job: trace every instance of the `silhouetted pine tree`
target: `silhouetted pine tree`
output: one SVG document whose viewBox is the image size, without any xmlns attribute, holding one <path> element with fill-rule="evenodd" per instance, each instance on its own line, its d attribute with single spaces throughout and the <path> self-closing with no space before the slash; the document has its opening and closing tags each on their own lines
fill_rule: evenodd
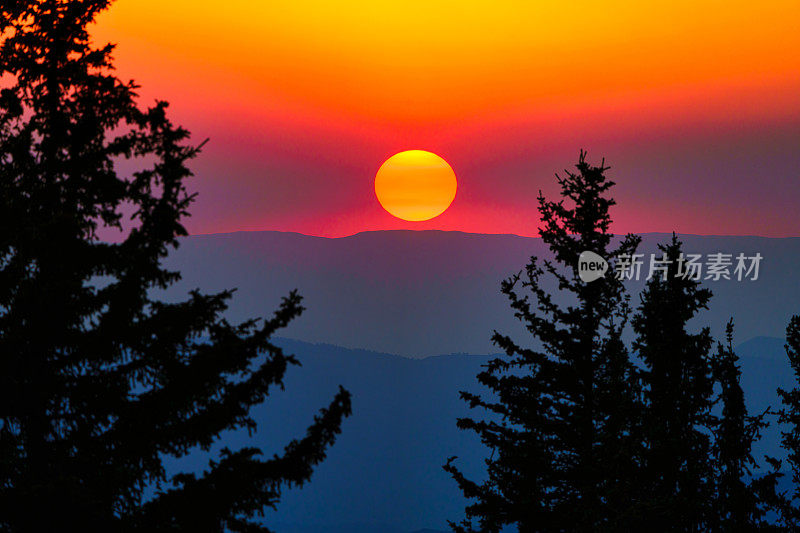
<svg viewBox="0 0 800 533">
<path fill-rule="evenodd" d="M 515 525 L 519 531 L 584 531 L 620 527 L 629 506 L 630 486 L 636 465 L 629 421 L 636 419 L 636 392 L 632 366 L 620 335 L 628 315 L 627 297 L 620 281 L 610 272 L 600 279 L 586 284 L 576 274 L 580 252 L 592 251 L 612 262 L 621 254 L 632 254 L 640 239 L 629 234 L 616 248 L 611 245 L 609 208 L 615 203 L 607 194 L 613 183 L 604 176 L 609 167 L 588 165 L 582 151 L 575 172 L 558 178 L 563 199 L 555 203 L 539 195 L 539 209 L 542 218 L 541 239 L 550 247 L 555 261 L 532 259 L 525 272 L 503 282 L 502 289 L 516 315 L 532 334 L 531 345 L 523 346 L 496 331 L 492 339 L 507 355 L 491 361 L 477 379 L 492 391 L 488 396 L 460 393 L 471 407 L 481 407 L 493 415 L 488 419 L 459 418 L 458 427 L 476 432 L 492 452 L 486 460 L 488 479 L 480 483 L 466 478 L 450 458 L 445 466 L 471 503 L 466 510 L 466 518 L 461 524 L 451 524 L 455 531 L 497 532 L 505 525 Z M 545 275 L 554 279 L 560 290 L 550 295 L 540 283 Z"/>
<path fill-rule="evenodd" d="M 671 531 L 695 531 L 708 529 L 713 522 L 714 477 L 711 436 L 716 420 L 712 413 L 714 402 L 714 383 L 710 353 L 712 338 L 707 327 L 691 334 L 686 324 L 702 309 L 706 309 L 712 293 L 691 277 L 680 272 L 681 245 L 674 234 L 671 243 L 659 246 L 667 268 L 666 275 L 659 271 L 648 281 L 632 324 L 637 337 L 632 346 L 645 367 L 640 372 L 645 403 L 642 431 L 642 442 L 645 448 L 640 494 L 642 505 L 643 528 Z"/>
<path fill-rule="evenodd" d="M 186 164 L 199 150 L 187 144 L 188 133 L 167 120 L 163 101 L 147 109 L 137 107 L 134 83 L 123 83 L 111 72 L 111 46 L 92 48 L 86 28 L 109 2 L 96 0 L 30 0 L 0 2 L 0 219 L 0 530 L 12 532 L 86 531 L 266 531 L 254 516 L 275 505 L 284 486 L 304 483 L 331 444 L 350 408 L 348 392 L 341 390 L 300 439 L 289 443 L 282 454 L 266 458 L 254 447 L 217 452 L 204 473 L 167 477 L 164 460 L 212 445 L 223 430 L 256 428 L 249 409 L 264 400 L 270 387 L 280 387 L 287 367 L 298 362 L 269 342 L 271 335 L 301 313 L 300 298 L 292 292 L 271 318 L 232 325 L 220 317 L 232 292 L 207 295 L 194 290 L 186 301 L 171 304 L 157 300 L 154 294 L 180 278 L 160 263 L 185 231 L 181 223 L 192 200 L 183 183 L 190 174 Z M 101 242 L 97 232 L 105 227 L 120 227 L 129 224 L 118 243 Z"/>
<path fill-rule="evenodd" d="M 705 530 L 739 531 L 769 528 L 766 514 L 780 502 L 775 490 L 778 474 L 773 463 L 773 471 L 759 476 L 752 449 L 766 423 L 766 413 L 753 417 L 748 415 L 741 386 L 738 359 L 732 347 L 733 323 L 728 323 L 725 344 L 718 343 L 717 354 L 711 354 L 712 340 L 708 327 L 691 334 L 687 323 L 706 308 L 712 293 L 703 287 L 686 265 L 679 240 L 674 234 L 669 244 L 659 246 L 666 270 L 654 272 L 641 296 L 641 303 L 632 322 L 637 336 L 633 347 L 644 366 L 640 371 L 644 404 L 641 432 L 643 459 L 637 513 L 643 522 L 637 527 L 648 530 L 691 531 Z"/>
<path fill-rule="evenodd" d="M 765 417 L 769 414 L 769 410 L 757 416 L 748 416 L 744 394 L 740 382 L 741 373 L 737 356 L 733 348 L 733 323 L 731 319 L 726 328 L 726 343 L 718 343 L 716 356 L 712 358 L 713 371 L 719 392 L 718 401 L 721 405 L 721 413 L 715 427 L 713 444 L 716 493 L 713 503 L 716 510 L 713 530 L 726 531 L 772 530 L 774 525 L 769 523 L 768 512 L 779 508 L 782 500 L 777 493 L 777 482 L 780 475 L 777 462 L 768 458 L 772 471 L 758 476 L 758 465 L 752 453 L 752 446 L 760 438 L 762 430 L 768 426 Z"/>
<path fill-rule="evenodd" d="M 777 389 L 779 396 L 783 404 L 783 408 L 780 412 L 779 422 L 784 425 L 785 431 L 782 431 L 782 447 L 787 451 L 787 463 L 791 469 L 793 486 L 791 493 L 787 495 L 787 500 L 781 508 L 781 518 L 784 525 L 791 530 L 800 529 L 800 509 L 797 504 L 800 500 L 800 314 L 792 317 L 786 331 L 786 342 L 785 349 L 798 386 L 790 390 Z"/>
</svg>

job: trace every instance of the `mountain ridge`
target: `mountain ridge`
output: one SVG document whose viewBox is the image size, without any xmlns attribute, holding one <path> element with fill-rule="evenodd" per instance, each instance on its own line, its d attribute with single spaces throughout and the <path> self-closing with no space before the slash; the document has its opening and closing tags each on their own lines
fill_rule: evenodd
<svg viewBox="0 0 800 533">
<path fill-rule="evenodd" d="M 284 533 L 405 533 L 420 529 L 447 530 L 447 520 L 460 520 L 466 501 L 449 475 L 441 467 L 449 456 L 457 455 L 460 467 L 473 479 L 482 479 L 487 451 L 474 434 L 456 428 L 456 418 L 475 415 L 492 418 L 481 410 L 472 410 L 459 398 L 459 391 L 485 392 L 474 377 L 492 356 L 465 355 L 437 356 L 418 359 L 280 338 L 275 341 L 285 351 L 296 355 L 302 366 L 288 369 L 283 390 L 275 389 L 265 403 L 252 410 L 259 427 L 250 441 L 244 431 L 228 434 L 215 446 L 257 445 L 268 455 L 279 452 L 285 444 L 302 433 L 318 410 L 328 403 L 340 384 L 353 394 L 353 415 L 344 422 L 341 434 L 307 486 L 287 490 L 276 511 L 266 514 L 265 525 L 287 525 L 273 530 Z M 776 389 L 793 387 L 793 375 L 785 354 L 775 351 L 781 339 L 749 339 L 735 347 L 741 357 L 742 383 L 750 413 L 761 413 L 767 406 L 778 407 Z M 767 454 L 781 458 L 779 427 L 773 425 L 756 448 L 756 458 Z M 197 471 L 205 466 L 201 451 L 181 465 Z M 757 352 L 766 357 L 752 357 Z"/>
<path fill-rule="evenodd" d="M 407 229 L 389 229 L 385 230 L 366 230 L 342 236 L 331 236 L 315 235 L 292 231 L 280 230 L 241 230 L 207 233 L 193 233 L 182 238 L 224 236 L 253 233 L 272 233 L 294 235 L 319 239 L 326 239 L 331 240 L 346 239 L 363 235 L 387 233 L 429 233 L 458 234 L 476 236 L 489 236 L 516 237 L 524 239 L 542 239 L 537 236 L 508 233 L 484 233 L 453 230 L 427 229 L 423 230 Z M 709 234 L 683 233 L 675 232 L 679 237 L 748 238 L 756 238 L 776 240 L 793 239 L 800 239 L 800 236 L 783 236 L 779 237 L 749 234 Z M 642 232 L 633 234 L 645 237 L 671 237 L 672 232 Z M 628 233 L 611 233 L 616 237 L 624 237 Z"/>
<path fill-rule="evenodd" d="M 268 315 L 291 289 L 298 289 L 308 310 L 281 335 L 309 342 L 327 342 L 340 346 L 419 357 L 440 353 L 490 354 L 494 349 L 490 341 L 493 329 L 514 336 L 526 335 L 500 291 L 500 282 L 523 269 L 532 256 L 549 258 L 549 251 L 540 238 L 458 232 L 396 230 L 360 233 L 348 238 L 311 237 L 296 233 L 263 231 L 185 237 L 167 259 L 167 267 L 181 272 L 183 279 L 165 293 L 167 299 L 178 300 L 197 287 L 210 293 L 238 287 L 226 317 L 236 321 Z M 759 280 L 705 282 L 714 293 L 709 310 L 698 319 L 722 339 L 728 318 L 735 317 L 736 337 L 747 339 L 760 335 L 776 337 L 783 335 L 790 316 L 800 311 L 800 290 L 795 271 L 800 262 L 800 237 L 683 237 L 687 253 L 760 253 L 763 257 Z M 642 254 L 655 253 L 658 245 L 670 236 L 663 234 L 643 235 Z M 645 281 L 627 282 L 634 306 Z M 555 292 L 555 282 L 544 277 L 545 288 Z"/>
</svg>

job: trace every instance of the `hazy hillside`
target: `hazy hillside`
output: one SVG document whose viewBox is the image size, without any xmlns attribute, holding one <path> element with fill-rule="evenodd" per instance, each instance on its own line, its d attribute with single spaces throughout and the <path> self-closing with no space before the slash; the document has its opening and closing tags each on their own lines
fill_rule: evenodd
<svg viewBox="0 0 800 533">
<path fill-rule="evenodd" d="M 547 256 L 539 239 L 502 235 L 484 235 L 434 231 L 393 231 L 364 233 L 337 240 L 290 233 L 260 232 L 188 237 L 170 258 L 170 266 L 183 272 L 183 281 L 170 291 L 168 297 L 179 297 L 195 286 L 214 291 L 238 286 L 229 315 L 233 320 L 272 313 L 283 294 L 298 287 L 309 310 L 281 335 L 297 339 L 281 341 L 303 361 L 303 368 L 290 370 L 285 392 L 278 392 L 257 412 L 262 424 L 256 439 L 271 452 L 279 450 L 291 438 L 300 436 L 318 409 L 327 403 L 340 383 L 354 393 L 354 412 L 328 459 L 319 467 L 310 486 L 287 493 L 277 512 L 267 518 L 278 530 L 290 533 L 404 533 L 425 528 L 446 529 L 446 520 L 461 517 L 464 499 L 441 467 L 448 456 L 458 455 L 460 465 L 474 476 L 480 475 L 485 451 L 473 436 L 456 430 L 455 419 L 468 413 L 457 391 L 476 388 L 474 377 L 488 355 L 428 356 L 444 353 L 492 354 L 495 350 L 488 341 L 494 328 L 525 339 L 498 289 L 500 280 L 524 267 L 530 255 Z M 719 338 L 729 317 L 736 319 L 736 339 L 742 360 L 743 383 L 752 413 L 776 405 L 775 387 L 791 387 L 792 374 L 783 352 L 783 334 L 790 315 L 800 312 L 800 289 L 795 272 L 800 261 L 800 238 L 718 237 L 684 236 L 685 250 L 690 253 L 761 253 L 763 258 L 759 281 L 708 282 L 715 294 L 710 311 L 697 320 L 697 326 L 709 324 Z M 757 452 L 778 455 L 778 428 L 770 430 Z M 641 252 L 650 253 L 667 235 L 646 235 Z M 234 448 L 245 442 L 236 434 L 225 436 L 226 445 Z M 196 469 L 203 465 L 200 454 L 181 462 Z M 643 281 L 629 284 L 636 302 Z"/>
<path fill-rule="evenodd" d="M 257 412 L 261 428 L 256 437 L 256 444 L 277 451 L 290 439 L 301 434 L 318 408 L 329 400 L 340 383 L 353 392 L 353 415 L 344 425 L 343 432 L 328 458 L 317 470 L 310 484 L 303 489 L 290 491 L 275 513 L 269 513 L 267 520 L 279 533 L 406 533 L 420 528 L 446 529 L 446 519 L 460 518 L 464 503 L 462 496 L 441 466 L 449 455 L 458 455 L 460 464 L 474 476 L 480 476 L 485 450 L 471 434 L 459 431 L 455 426 L 455 419 L 468 413 L 468 409 L 458 398 L 459 389 L 477 390 L 474 376 L 488 356 L 453 355 L 414 359 L 372 352 L 284 340 L 280 343 L 300 358 L 304 366 L 289 370 L 286 391 L 277 391 Z M 791 371 L 782 352 L 782 340 L 770 338 L 756 338 L 740 345 L 738 350 L 742 358 L 743 382 L 751 412 L 775 404 L 775 387 L 791 385 Z M 761 452 L 778 453 L 776 429 L 772 429 L 759 448 Z M 226 436 L 226 445 L 234 448 L 245 442 L 236 434 Z M 196 455 L 186 463 L 201 466 L 200 458 Z"/>
<path fill-rule="evenodd" d="M 210 291 L 238 287 L 229 316 L 236 318 L 261 316 L 272 311 L 283 294 L 296 287 L 306 299 L 307 313 L 283 334 L 293 338 L 418 357 L 450 352 L 491 353 L 490 335 L 493 329 L 522 333 L 498 290 L 500 281 L 523 268 L 531 255 L 547 256 L 540 239 L 503 235 L 489 235 L 434 231 L 387 231 L 362 233 L 350 237 L 332 239 L 277 232 L 251 232 L 187 237 L 170 259 L 170 266 L 183 271 L 184 280 L 169 292 L 176 297 L 197 286 Z M 761 253 L 763 258 L 759 281 L 724 281 L 707 283 L 715 293 L 710 312 L 702 318 L 721 336 L 726 321 L 733 315 L 737 324 L 736 339 L 744 340 L 757 336 L 782 337 L 789 317 L 800 310 L 800 286 L 796 274 L 800 259 L 800 238 L 787 238 L 683 236 L 687 253 Z M 668 235 L 645 235 L 642 251 L 650 254 Z M 630 283 L 631 290 L 637 290 L 642 284 Z"/>
</svg>

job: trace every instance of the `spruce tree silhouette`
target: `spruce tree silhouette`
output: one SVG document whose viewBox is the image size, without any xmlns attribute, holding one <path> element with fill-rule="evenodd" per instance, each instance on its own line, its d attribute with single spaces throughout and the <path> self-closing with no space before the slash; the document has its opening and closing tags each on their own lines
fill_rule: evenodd
<svg viewBox="0 0 800 533">
<path fill-rule="evenodd" d="M 790 494 L 786 495 L 786 499 L 780 509 L 780 514 L 783 524 L 791 531 L 800 529 L 800 464 L 800 315 L 795 315 L 791 319 L 786 331 L 786 341 L 785 350 L 794 374 L 794 379 L 799 384 L 790 390 L 778 389 L 778 394 L 784 407 L 780 411 L 779 421 L 783 425 L 781 444 L 787 455 L 787 462 L 791 470 L 793 486 Z"/>
<path fill-rule="evenodd" d="M 769 425 L 765 418 L 772 413 L 770 409 L 756 416 L 748 416 L 744 393 L 740 383 L 741 370 L 738 363 L 739 359 L 733 348 L 733 320 L 727 324 L 725 343 L 718 343 L 716 355 L 712 359 L 713 374 L 719 389 L 717 402 L 721 404 L 721 413 L 714 429 L 713 462 L 715 473 L 715 521 L 713 529 L 720 531 L 752 531 L 777 529 L 768 513 L 780 509 L 783 500 L 778 491 L 778 481 L 781 476 L 778 463 L 768 457 L 772 471 L 757 476 L 758 465 L 752 451 L 753 444 L 761 437 L 761 432 Z"/>
<path fill-rule="evenodd" d="M 659 246 L 668 267 L 666 275 L 658 272 L 648 281 L 632 324 L 637 336 L 632 347 L 645 366 L 640 373 L 645 403 L 642 440 L 645 448 L 640 495 L 647 527 L 672 531 L 694 531 L 707 529 L 713 520 L 712 500 L 714 496 L 713 473 L 711 462 L 711 433 L 715 423 L 712 413 L 714 390 L 710 352 L 713 342 L 709 329 L 705 327 L 697 333 L 687 332 L 687 322 L 706 306 L 712 294 L 691 276 L 680 273 L 681 244 L 674 234 L 671 243 Z"/>
<path fill-rule="evenodd" d="M 642 466 L 637 479 L 639 485 L 634 502 L 637 529 L 673 531 L 750 531 L 771 528 L 767 513 L 778 505 L 776 463 L 771 462 L 772 471 L 757 476 L 752 447 L 767 424 L 768 411 L 757 416 L 748 416 L 741 385 L 738 358 L 733 349 L 733 322 L 728 322 L 725 344 L 718 343 L 716 355 L 711 350 L 713 343 L 709 327 L 692 334 L 687 323 L 707 307 L 712 294 L 686 266 L 681 244 L 674 232 L 671 241 L 659 247 L 665 271 L 654 272 L 641 296 L 641 302 L 632 321 L 636 337 L 632 348 L 644 366 L 639 371 L 643 399 L 640 432 Z"/>
<path fill-rule="evenodd" d="M 191 174 L 186 165 L 200 150 L 188 144 L 188 132 L 168 121 L 164 101 L 146 109 L 137 106 L 136 85 L 120 81 L 112 72 L 111 46 L 92 47 L 86 28 L 110 2 L 95 0 L 24 0 L 0 2 L 0 278 L 0 530 L 12 532 L 81 531 L 267 531 L 257 516 L 276 504 L 284 487 L 303 484 L 326 454 L 350 409 L 350 395 L 342 389 L 315 419 L 304 436 L 288 444 L 282 454 L 264 458 L 257 447 L 219 451 L 203 473 L 167 477 L 164 459 L 183 456 L 196 447 L 208 450 L 223 430 L 256 428 L 249 409 L 264 400 L 270 388 L 281 387 L 287 367 L 299 363 L 270 342 L 271 335 L 302 313 L 300 297 L 292 291 L 272 317 L 232 325 L 220 317 L 233 293 L 203 294 L 194 290 L 185 302 L 168 303 L 155 299 L 154 292 L 179 280 L 179 274 L 165 269 L 160 262 L 186 232 L 182 224 L 192 200 L 183 183 Z M 97 236 L 103 228 L 122 226 L 128 223 L 119 243 L 104 242 Z M 118 163 L 127 159 L 142 166 L 126 174 Z"/>
<path fill-rule="evenodd" d="M 476 432 L 492 452 L 486 460 L 488 478 L 483 482 L 470 481 L 456 466 L 453 456 L 445 466 L 470 502 L 463 523 L 450 523 L 455 531 L 496 532 L 511 524 L 521 531 L 586 531 L 621 527 L 631 494 L 630 485 L 636 463 L 631 423 L 638 409 L 633 366 L 620 336 L 629 314 L 628 298 L 620 281 L 611 273 L 587 284 L 579 279 L 577 271 L 580 252 L 593 251 L 613 263 L 621 254 L 633 254 L 640 239 L 630 234 L 615 248 L 611 244 L 609 208 L 616 203 L 606 194 L 614 184 L 604 176 L 609 167 L 588 165 L 582 151 L 575 172 L 558 178 L 563 199 L 557 202 L 548 201 L 540 194 L 538 200 L 542 223 L 539 233 L 552 252 L 555 261 L 532 259 L 525 271 L 502 282 L 502 292 L 508 297 L 516 317 L 523 322 L 538 346 L 525 347 L 496 331 L 492 340 L 507 354 L 490 361 L 477 380 L 492 392 L 486 397 L 462 392 L 461 396 L 472 408 L 480 407 L 494 414 L 500 420 L 458 419 L 459 428 Z M 546 274 L 558 281 L 559 295 L 548 294 L 539 282 Z M 569 296 L 567 304 L 556 303 L 564 294 Z"/>
</svg>

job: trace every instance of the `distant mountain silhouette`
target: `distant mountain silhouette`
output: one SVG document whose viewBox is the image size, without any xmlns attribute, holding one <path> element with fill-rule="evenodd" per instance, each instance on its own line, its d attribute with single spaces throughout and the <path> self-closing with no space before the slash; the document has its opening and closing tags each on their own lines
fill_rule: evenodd
<svg viewBox="0 0 800 533">
<path fill-rule="evenodd" d="M 777 356 L 780 361 L 784 361 L 786 357 L 784 346 L 786 342 L 783 338 L 768 337 L 762 336 L 757 336 L 739 344 L 738 349 L 739 356 L 744 355 L 755 358 L 769 358 Z"/>
<path fill-rule="evenodd" d="M 208 291 L 239 287 L 230 311 L 231 318 L 257 317 L 270 310 L 289 289 L 297 286 L 309 310 L 287 330 L 286 336 L 309 342 L 328 342 L 342 346 L 420 357 L 449 352 L 489 353 L 494 349 L 488 341 L 494 328 L 524 339 L 524 334 L 499 291 L 500 280 L 522 269 L 531 255 L 548 256 L 539 238 L 436 231 L 376 231 L 335 239 L 305 236 L 297 233 L 255 232 L 192 236 L 182 239 L 182 246 L 171 256 L 168 265 L 182 271 L 184 280 L 169 292 L 177 296 L 196 286 Z M 734 316 L 737 341 L 759 336 L 781 337 L 791 315 L 799 311 L 800 289 L 796 272 L 800 259 L 800 238 L 725 237 L 681 235 L 687 253 L 761 253 L 763 257 L 759 281 L 724 281 L 707 283 L 714 292 L 710 312 L 703 314 L 717 337 L 723 337 L 726 320 Z M 641 251 L 649 254 L 670 237 L 664 234 L 645 234 Z M 644 282 L 629 284 L 632 290 L 640 289 Z"/>
<path fill-rule="evenodd" d="M 276 511 L 264 519 L 279 533 L 407 533 L 419 528 L 447 529 L 446 520 L 461 518 L 465 503 L 459 490 L 441 467 L 447 457 L 457 452 L 460 465 L 471 478 L 480 477 L 486 452 L 474 436 L 456 429 L 455 419 L 469 412 L 458 396 L 458 390 L 476 390 L 475 375 L 490 356 L 495 350 L 489 341 L 493 328 L 526 339 L 499 291 L 500 280 L 522 269 L 530 255 L 547 256 L 540 240 L 508 235 L 487 235 L 432 231 L 390 231 L 364 233 L 341 239 L 328 239 L 291 233 L 258 232 L 186 237 L 168 265 L 183 272 L 183 281 L 167 294 L 177 296 L 196 286 L 208 291 L 239 287 L 229 316 L 235 320 L 267 313 L 294 286 L 305 296 L 306 313 L 286 330 L 282 345 L 298 356 L 304 367 L 288 371 L 285 392 L 277 391 L 256 413 L 261 426 L 255 438 L 272 453 L 306 428 L 322 401 L 331 396 L 340 382 L 353 393 L 353 414 L 326 460 L 305 488 L 288 492 Z M 776 387 L 791 385 L 791 372 L 783 350 L 782 337 L 790 315 L 799 311 L 800 287 L 796 279 L 796 265 L 800 264 L 800 238 L 682 236 L 687 253 L 760 253 L 764 256 L 759 281 L 707 283 L 714 292 L 710 310 L 696 326 L 709 324 L 719 340 L 731 315 L 736 322 L 735 339 L 742 366 L 742 381 L 751 413 L 777 406 Z M 756 457 L 766 453 L 780 457 L 777 427 L 772 426 L 756 449 Z M 641 252 L 649 253 L 669 235 L 645 234 Z M 180 463 L 200 469 L 205 465 L 202 452 L 183 459 Z M 224 435 L 225 445 L 235 448 L 246 440 L 238 434 Z M 631 291 L 638 291 L 645 282 L 631 283 Z M 457 352 L 463 355 L 429 356 Z"/>
<path fill-rule="evenodd" d="M 299 357 L 303 367 L 288 370 L 285 391 L 278 391 L 255 412 L 260 428 L 254 439 L 269 451 L 276 450 L 308 424 L 323 399 L 328 398 L 340 382 L 353 393 L 353 415 L 344 424 L 342 435 L 307 487 L 287 492 L 276 513 L 268 513 L 265 522 L 281 533 L 406 533 L 420 528 L 447 529 L 446 520 L 460 517 L 465 503 L 461 494 L 441 467 L 447 457 L 456 452 L 469 475 L 480 476 L 485 451 L 474 436 L 455 427 L 455 419 L 468 413 L 468 408 L 458 398 L 458 390 L 477 391 L 474 376 L 489 356 L 448 355 L 414 359 L 380 353 L 281 339 L 278 343 Z M 790 385 L 791 373 L 780 339 L 761 337 L 740 344 L 743 384 L 751 412 L 776 403 L 775 387 Z M 756 452 L 781 456 L 777 443 L 777 428 L 771 429 Z M 225 444 L 234 448 L 245 439 L 243 435 L 225 435 Z M 199 452 L 186 460 L 200 468 L 203 464 Z"/>
</svg>

